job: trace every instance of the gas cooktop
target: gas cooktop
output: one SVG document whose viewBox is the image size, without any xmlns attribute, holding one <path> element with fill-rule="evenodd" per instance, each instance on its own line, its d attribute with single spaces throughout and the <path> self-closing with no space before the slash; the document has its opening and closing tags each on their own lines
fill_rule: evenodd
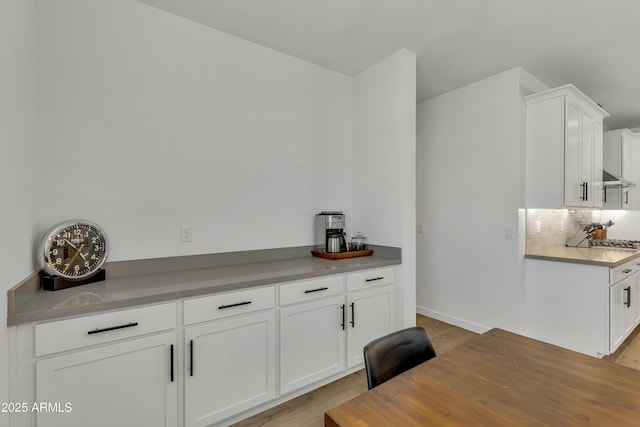
<svg viewBox="0 0 640 427">
<path fill-rule="evenodd" d="M 636 240 L 607 239 L 600 240 L 596 239 L 591 239 L 588 245 L 592 248 L 617 249 L 625 249 L 636 250 L 640 249 L 640 241 Z"/>
</svg>

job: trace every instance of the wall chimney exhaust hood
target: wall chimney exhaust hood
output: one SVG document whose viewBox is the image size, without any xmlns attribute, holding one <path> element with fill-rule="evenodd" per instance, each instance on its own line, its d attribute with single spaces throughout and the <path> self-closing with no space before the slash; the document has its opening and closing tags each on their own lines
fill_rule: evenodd
<svg viewBox="0 0 640 427">
<path fill-rule="evenodd" d="M 634 187 L 637 185 L 622 177 L 618 177 L 610 173 L 603 169 L 603 187 L 619 187 L 623 188 Z"/>
</svg>

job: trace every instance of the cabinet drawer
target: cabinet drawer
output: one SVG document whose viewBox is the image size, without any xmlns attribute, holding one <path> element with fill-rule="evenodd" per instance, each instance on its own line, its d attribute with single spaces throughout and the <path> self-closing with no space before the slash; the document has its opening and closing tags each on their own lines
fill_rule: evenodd
<svg viewBox="0 0 640 427">
<path fill-rule="evenodd" d="M 280 286 L 280 305 L 285 305 L 305 301 L 317 299 L 328 296 L 339 294 L 344 292 L 344 280 L 343 276 L 332 276 L 330 277 L 322 278 L 285 284 Z"/>
<path fill-rule="evenodd" d="M 189 299 L 184 301 L 184 324 L 188 325 L 256 311 L 275 307 L 275 287 L 270 287 L 256 288 L 239 291 L 217 294 L 211 296 Z"/>
<path fill-rule="evenodd" d="M 630 276 L 636 272 L 640 271 L 640 258 L 636 258 L 636 259 L 629 261 L 622 265 L 614 268 L 610 268 L 610 284 L 614 284 L 625 278 Z"/>
<path fill-rule="evenodd" d="M 159 305 L 149 306 L 75 318 L 38 324 L 35 327 L 35 351 L 38 356 L 100 344 L 175 328 L 176 324 L 176 303 L 168 303 Z"/>
<path fill-rule="evenodd" d="M 347 276 L 347 291 L 351 291 L 376 286 L 391 284 L 394 282 L 394 268 L 386 268 L 384 269 L 369 270 L 361 272 L 349 274 Z"/>
</svg>

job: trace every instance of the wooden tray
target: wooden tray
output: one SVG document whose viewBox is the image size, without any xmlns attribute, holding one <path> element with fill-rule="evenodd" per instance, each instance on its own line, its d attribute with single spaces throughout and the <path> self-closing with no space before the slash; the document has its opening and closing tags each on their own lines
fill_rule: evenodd
<svg viewBox="0 0 640 427">
<path fill-rule="evenodd" d="M 350 251 L 346 252 L 336 253 L 327 253 L 322 251 L 316 250 L 312 250 L 311 252 L 313 256 L 320 257 L 326 259 L 332 260 L 368 256 L 372 255 L 373 250 Z"/>
</svg>

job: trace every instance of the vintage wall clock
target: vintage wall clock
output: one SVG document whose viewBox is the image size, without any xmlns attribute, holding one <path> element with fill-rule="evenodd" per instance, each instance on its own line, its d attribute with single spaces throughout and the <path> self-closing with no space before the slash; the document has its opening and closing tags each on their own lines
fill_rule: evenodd
<svg viewBox="0 0 640 427">
<path fill-rule="evenodd" d="M 91 221 L 83 220 L 69 220 L 55 225 L 46 233 L 42 240 L 39 253 L 41 258 L 44 275 L 42 279 L 42 288 L 48 290 L 55 290 L 88 283 L 104 280 L 105 272 L 101 268 L 106 260 L 109 247 L 107 235 L 101 227 Z"/>
</svg>

